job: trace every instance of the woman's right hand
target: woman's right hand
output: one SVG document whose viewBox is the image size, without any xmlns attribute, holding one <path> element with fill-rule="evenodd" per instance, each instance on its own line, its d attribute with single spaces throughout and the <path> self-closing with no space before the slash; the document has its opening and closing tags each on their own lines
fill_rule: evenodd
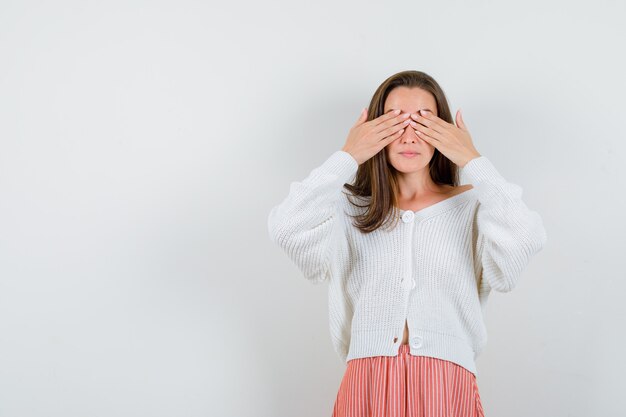
<svg viewBox="0 0 626 417">
<path fill-rule="evenodd" d="M 364 108 L 355 125 L 351 128 L 345 144 L 342 150 L 351 154 L 358 163 L 360 165 L 375 155 L 382 149 L 394 140 L 400 137 L 409 123 L 409 119 L 410 113 L 399 114 L 400 110 L 391 111 L 384 114 L 375 119 L 366 122 L 367 116 L 367 112 Z"/>
</svg>

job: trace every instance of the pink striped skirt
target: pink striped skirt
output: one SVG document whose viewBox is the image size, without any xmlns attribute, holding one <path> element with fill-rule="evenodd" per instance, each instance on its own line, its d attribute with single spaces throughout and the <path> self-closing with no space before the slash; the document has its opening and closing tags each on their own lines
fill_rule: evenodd
<svg viewBox="0 0 626 417">
<path fill-rule="evenodd" d="M 483 417 L 484 415 L 475 375 L 463 367 L 453 362 L 431 357 L 410 355 L 409 345 L 400 345 L 398 356 L 380 356 L 348 360 L 346 371 L 341 382 L 333 409 L 332 417 Z"/>
</svg>

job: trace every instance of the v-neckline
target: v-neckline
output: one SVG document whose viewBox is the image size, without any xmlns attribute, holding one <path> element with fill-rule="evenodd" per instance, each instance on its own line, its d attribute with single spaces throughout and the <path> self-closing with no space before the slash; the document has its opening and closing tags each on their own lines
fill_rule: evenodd
<svg viewBox="0 0 626 417">
<path fill-rule="evenodd" d="M 407 212 L 411 212 L 416 219 L 423 219 L 427 217 L 430 217 L 469 199 L 473 196 L 476 188 L 471 188 L 447 198 L 418 210 L 405 210 L 397 208 L 401 217 Z"/>
</svg>

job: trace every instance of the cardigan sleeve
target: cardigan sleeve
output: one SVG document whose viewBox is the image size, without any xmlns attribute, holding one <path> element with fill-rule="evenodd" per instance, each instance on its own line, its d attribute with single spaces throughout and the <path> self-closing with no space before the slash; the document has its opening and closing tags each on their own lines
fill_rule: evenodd
<svg viewBox="0 0 626 417">
<path fill-rule="evenodd" d="M 527 265 L 532 257 L 546 245 L 547 236 L 541 216 L 528 208 L 522 199 L 522 188 L 518 185 L 506 181 L 486 156 L 482 155 L 471 160 L 460 170 L 462 176 L 472 184 L 477 192 L 478 204 L 475 221 L 478 231 L 476 244 L 478 257 L 482 267 L 482 277 L 491 288 L 500 292 L 508 292 L 515 288 L 523 270 Z"/>
<path fill-rule="evenodd" d="M 315 284 L 327 280 L 330 270 L 330 261 L 333 251 L 336 247 L 336 233 L 340 226 L 338 220 L 340 206 L 339 202 L 344 184 L 349 181 L 358 168 L 358 163 L 350 153 L 340 150 L 335 152 L 320 166 L 312 170 L 306 178 L 301 181 L 291 183 L 288 195 L 281 203 L 271 209 L 268 218 L 268 228 L 270 239 L 281 247 L 309 281 Z"/>
</svg>

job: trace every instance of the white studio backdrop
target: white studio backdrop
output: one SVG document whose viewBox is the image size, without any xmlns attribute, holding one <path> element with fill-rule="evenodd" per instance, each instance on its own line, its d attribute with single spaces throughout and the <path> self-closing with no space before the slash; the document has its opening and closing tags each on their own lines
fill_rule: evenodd
<svg viewBox="0 0 626 417">
<path fill-rule="evenodd" d="M 0 417 L 201 416 L 329 416 L 345 367 L 333 351 L 328 331 L 327 286 L 311 286 L 267 235 L 268 210 L 286 196 L 290 182 L 300 180 L 344 144 L 347 133 L 377 87 L 388 76 L 409 68 L 431 74 L 444 88 L 453 112 L 461 108 L 478 152 L 489 157 L 506 179 L 523 187 L 525 203 L 542 215 L 548 235 L 548 246 L 533 259 L 513 293 L 492 293 L 487 310 L 488 345 L 478 360 L 479 387 L 487 417 L 615 416 L 621 414 L 625 304 L 624 252 L 626 240 L 623 156 L 626 150 L 623 124 L 626 67 L 622 51 L 624 2 L 499 2 L 477 1 L 324 2 L 76 1 L 1 1 L 0 8 Z"/>
</svg>

